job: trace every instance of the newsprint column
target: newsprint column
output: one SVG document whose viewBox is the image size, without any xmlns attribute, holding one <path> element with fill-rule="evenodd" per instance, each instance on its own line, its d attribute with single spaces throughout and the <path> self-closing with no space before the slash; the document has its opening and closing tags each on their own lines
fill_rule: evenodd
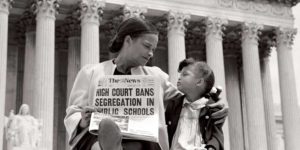
<svg viewBox="0 0 300 150">
<path fill-rule="evenodd" d="M 92 64 L 99 63 L 100 59 L 100 54 L 99 33 L 99 29 L 100 21 L 102 17 L 102 8 L 104 7 L 105 3 L 104 1 L 94 0 L 82 0 L 81 4 L 80 2 L 81 14 L 80 18 L 81 20 L 81 67 L 82 67 L 87 64 Z"/>
<path fill-rule="evenodd" d="M 58 6 L 57 0 L 39 0 L 34 3 L 33 7 L 35 7 L 36 19 L 36 41 L 35 74 L 35 91 L 34 102 L 33 115 L 40 119 L 42 123 L 42 134 L 41 143 L 40 147 L 44 148 L 48 150 L 53 150 L 53 134 L 54 104 L 54 65 L 55 41 L 55 18 L 56 10 Z"/>
<path fill-rule="evenodd" d="M 263 27 L 255 23 L 244 23 L 242 31 L 242 55 L 244 72 L 245 92 L 246 104 L 247 116 L 248 128 L 249 150 L 267 150 L 267 141 L 265 123 L 263 96 L 261 79 L 260 68 L 259 56 L 258 45 L 258 31 Z"/>
<path fill-rule="evenodd" d="M 177 69 L 180 61 L 181 61 L 186 58 L 185 41 L 185 33 L 187 22 L 187 21 L 190 17 L 190 16 L 183 13 L 170 11 L 168 15 L 168 62 L 168 66 L 171 84 L 172 82 L 175 86 L 179 75 Z"/>
<path fill-rule="evenodd" d="M 298 150 L 300 141 L 300 132 L 299 109 L 297 101 L 297 95 L 295 77 L 293 62 L 292 51 L 292 44 L 294 37 L 296 33 L 296 29 L 288 28 L 279 28 L 277 31 L 277 49 L 279 73 L 280 85 L 281 104 L 282 108 L 283 120 L 284 135 L 285 143 L 285 150 Z"/>
<path fill-rule="evenodd" d="M 224 25 L 228 24 L 228 21 L 224 19 L 218 18 L 208 17 L 206 20 L 206 56 L 208 65 L 214 70 L 215 80 L 215 85 L 221 86 L 223 88 L 223 92 L 221 93 L 221 97 L 227 101 L 226 93 L 225 74 L 224 64 L 223 47 L 223 38 L 222 38 Z M 228 121 L 226 121 L 223 128 L 225 141 L 224 145 L 225 149 L 230 149 L 229 138 L 230 140 L 229 136 Z"/>
<path fill-rule="evenodd" d="M 5 102 L 6 82 L 7 62 L 7 54 L 8 34 L 8 19 L 9 11 L 11 0 L 0 0 L 0 108 L 0 121 L 3 122 L 4 122 Z M 4 124 L 2 123 L 0 123 L 0 149 L 2 149 L 3 145 L 3 134 Z"/>
</svg>

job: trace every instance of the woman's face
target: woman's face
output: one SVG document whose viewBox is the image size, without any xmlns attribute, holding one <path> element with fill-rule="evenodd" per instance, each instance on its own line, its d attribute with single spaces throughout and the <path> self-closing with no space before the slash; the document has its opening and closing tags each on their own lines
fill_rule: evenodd
<svg viewBox="0 0 300 150">
<path fill-rule="evenodd" d="M 156 49 L 158 41 L 158 35 L 156 34 L 144 34 L 136 38 L 132 39 L 129 45 L 127 53 L 127 56 L 131 58 L 132 65 L 137 66 L 143 66 L 148 62 L 151 57 L 153 57 L 154 50 Z"/>
</svg>

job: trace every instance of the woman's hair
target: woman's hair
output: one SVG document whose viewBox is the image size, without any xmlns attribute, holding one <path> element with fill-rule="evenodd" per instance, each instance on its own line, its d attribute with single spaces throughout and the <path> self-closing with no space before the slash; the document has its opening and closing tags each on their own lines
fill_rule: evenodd
<svg viewBox="0 0 300 150">
<path fill-rule="evenodd" d="M 131 38 L 136 38 L 143 34 L 153 33 L 154 34 L 158 34 L 158 32 L 156 28 L 150 22 L 143 20 L 139 18 L 134 17 L 123 21 L 118 27 L 115 35 L 111 40 L 109 44 L 109 50 L 112 52 L 119 52 L 122 47 L 125 38 L 128 34 Z"/>
</svg>

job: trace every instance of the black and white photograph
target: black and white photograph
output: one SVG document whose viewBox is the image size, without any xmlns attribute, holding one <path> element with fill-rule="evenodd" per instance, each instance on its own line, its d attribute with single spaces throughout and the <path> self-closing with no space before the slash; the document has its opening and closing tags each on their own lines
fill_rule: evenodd
<svg viewBox="0 0 300 150">
<path fill-rule="evenodd" d="M 300 0 L 0 0 L 0 150 L 300 150 Z M 97 120 L 97 116 L 107 116 Z"/>
</svg>

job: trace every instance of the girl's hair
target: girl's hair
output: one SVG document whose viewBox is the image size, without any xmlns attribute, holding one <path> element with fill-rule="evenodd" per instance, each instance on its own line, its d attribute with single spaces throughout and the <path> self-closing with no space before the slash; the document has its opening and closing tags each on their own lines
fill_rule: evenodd
<svg viewBox="0 0 300 150">
<path fill-rule="evenodd" d="M 122 47 L 125 38 L 128 34 L 131 38 L 136 38 L 143 34 L 153 33 L 154 34 L 158 34 L 158 32 L 156 28 L 150 22 L 143 20 L 139 18 L 133 17 L 134 18 L 130 18 L 122 22 L 117 29 L 117 31 L 115 35 L 111 40 L 109 44 L 109 50 L 112 52 L 119 52 Z"/>
<path fill-rule="evenodd" d="M 211 69 L 207 63 L 201 61 L 197 61 L 192 58 L 187 58 L 189 59 L 185 59 L 179 63 L 178 72 L 181 72 L 183 68 L 188 67 L 186 66 L 194 65 L 196 68 L 196 72 L 197 70 L 198 77 L 203 78 L 205 83 L 206 83 L 205 92 L 205 94 L 208 94 L 211 90 L 214 85 L 215 81 L 215 78 L 213 70 Z"/>
</svg>

